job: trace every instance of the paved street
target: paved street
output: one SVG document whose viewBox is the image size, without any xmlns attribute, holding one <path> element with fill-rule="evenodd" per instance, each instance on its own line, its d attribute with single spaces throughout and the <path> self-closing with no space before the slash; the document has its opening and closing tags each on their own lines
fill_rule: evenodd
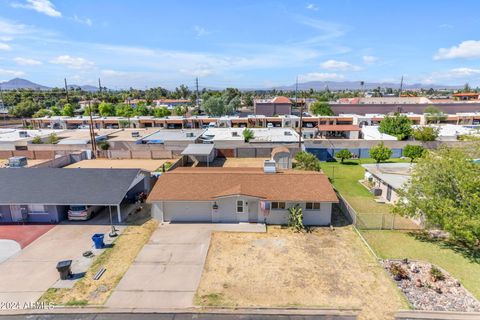
<svg viewBox="0 0 480 320">
<path fill-rule="evenodd" d="M 16 255 L 0 264 L 0 301 L 5 302 L 19 302 L 20 304 L 37 301 L 40 296 L 57 281 L 59 277 L 56 268 L 57 261 L 69 259 L 75 260 L 80 257 L 82 253 L 92 247 L 92 243 L 91 236 L 95 233 L 108 233 L 110 227 L 98 225 L 58 225 L 30 244 Z"/>
<path fill-rule="evenodd" d="M 123 277 L 107 303 L 107 307 L 120 308 L 161 309 L 166 308 L 187 308 L 193 306 L 193 298 L 200 281 L 210 241 L 211 233 L 214 230 L 245 231 L 265 231 L 265 227 L 261 225 L 237 224 L 233 225 L 225 224 L 168 224 L 159 226 L 137 257 L 134 263 Z"/>
</svg>

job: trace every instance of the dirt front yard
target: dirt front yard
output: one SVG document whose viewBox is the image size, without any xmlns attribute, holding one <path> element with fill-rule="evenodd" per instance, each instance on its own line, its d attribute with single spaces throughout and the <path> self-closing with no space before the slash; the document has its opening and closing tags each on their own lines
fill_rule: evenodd
<svg viewBox="0 0 480 320">
<path fill-rule="evenodd" d="M 333 231 L 327 228 L 319 228 L 310 233 L 294 233 L 290 230 L 277 227 L 270 227 L 267 233 L 229 233 L 219 232 L 213 234 L 211 243 L 201 282 L 196 295 L 196 303 L 205 306 L 261 306 L 265 307 L 304 306 L 362 309 L 360 319 L 393 319 L 393 315 L 397 310 L 408 307 L 405 299 L 365 247 L 355 232 L 351 227 L 338 228 Z"/>
</svg>

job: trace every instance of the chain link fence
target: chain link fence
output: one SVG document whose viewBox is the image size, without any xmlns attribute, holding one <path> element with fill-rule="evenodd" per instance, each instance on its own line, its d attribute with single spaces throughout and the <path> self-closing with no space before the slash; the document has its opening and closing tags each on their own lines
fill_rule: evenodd
<svg viewBox="0 0 480 320">
<path fill-rule="evenodd" d="M 359 229 L 368 230 L 420 230 L 424 228 L 421 224 L 410 219 L 389 213 L 357 213 L 353 207 L 338 193 L 337 194 L 339 201 L 338 207 L 351 223 Z"/>
</svg>

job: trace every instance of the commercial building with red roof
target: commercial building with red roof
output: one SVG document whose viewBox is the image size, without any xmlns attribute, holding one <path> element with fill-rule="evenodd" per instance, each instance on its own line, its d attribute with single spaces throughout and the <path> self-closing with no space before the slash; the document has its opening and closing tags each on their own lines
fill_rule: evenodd
<svg viewBox="0 0 480 320">
<path fill-rule="evenodd" d="M 254 99 L 254 111 L 256 115 L 263 115 L 269 117 L 280 115 L 290 115 L 291 113 L 292 102 L 289 98 L 282 96 L 278 96 L 271 99 Z"/>
</svg>

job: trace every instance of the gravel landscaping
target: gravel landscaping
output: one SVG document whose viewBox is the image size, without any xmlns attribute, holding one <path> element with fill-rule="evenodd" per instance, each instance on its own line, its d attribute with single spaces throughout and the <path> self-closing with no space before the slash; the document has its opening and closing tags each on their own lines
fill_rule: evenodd
<svg viewBox="0 0 480 320">
<path fill-rule="evenodd" d="M 409 302 L 415 310 L 444 311 L 475 312 L 480 312 L 480 302 L 473 297 L 459 282 L 445 271 L 425 262 L 402 260 L 383 260 L 383 266 L 394 280 L 399 288 L 406 296 Z"/>
</svg>

